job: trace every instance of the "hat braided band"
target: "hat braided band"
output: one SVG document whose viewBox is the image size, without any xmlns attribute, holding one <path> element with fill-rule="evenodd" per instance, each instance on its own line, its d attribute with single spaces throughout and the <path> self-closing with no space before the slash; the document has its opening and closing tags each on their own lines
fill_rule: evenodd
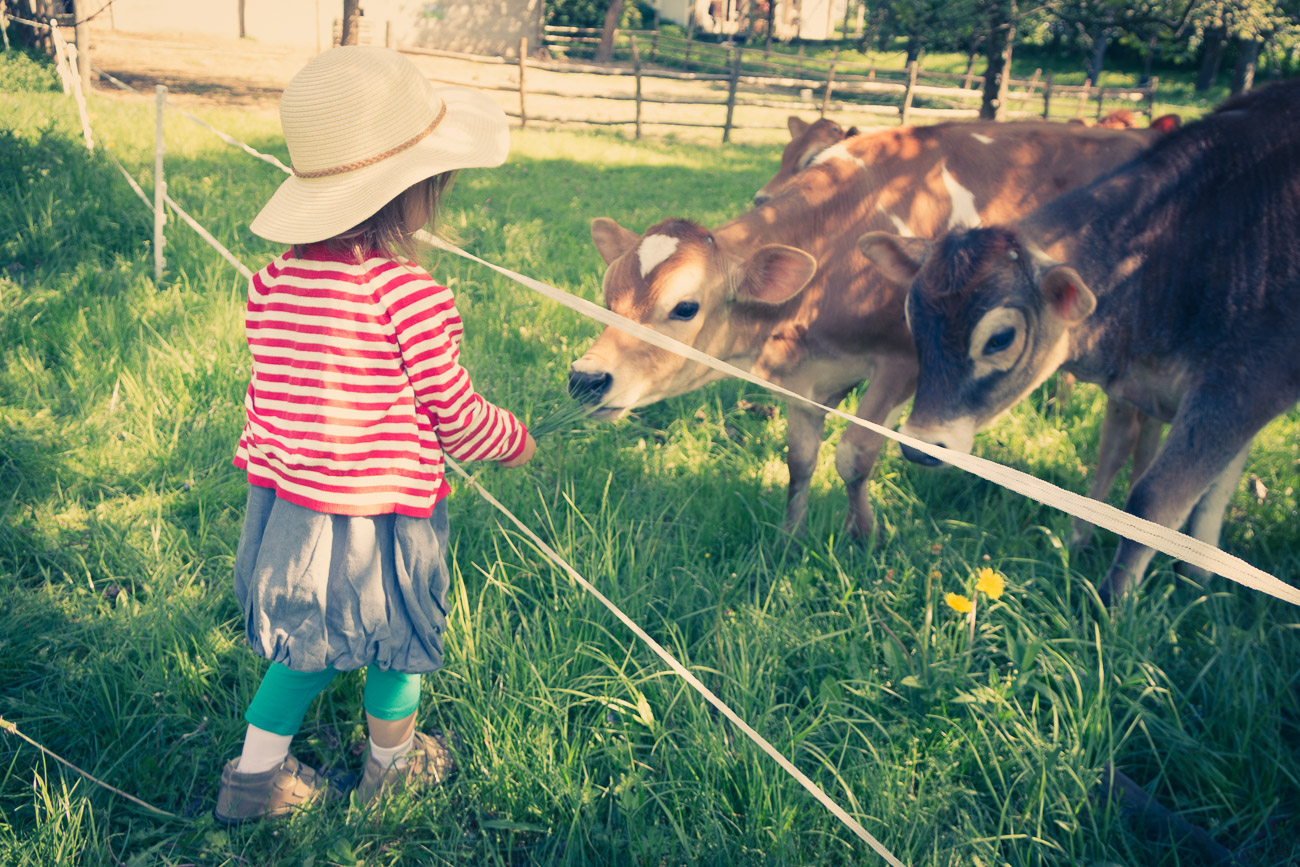
<svg viewBox="0 0 1300 867">
<path fill-rule="evenodd" d="M 309 179 L 331 176 L 345 173 L 372 165 L 406 150 L 414 146 L 431 134 L 444 118 L 447 111 L 447 105 L 444 100 L 440 111 L 430 125 L 412 138 L 393 148 L 373 156 L 335 167 L 316 171 L 301 171 L 291 165 L 292 174 L 298 178 Z"/>
</svg>

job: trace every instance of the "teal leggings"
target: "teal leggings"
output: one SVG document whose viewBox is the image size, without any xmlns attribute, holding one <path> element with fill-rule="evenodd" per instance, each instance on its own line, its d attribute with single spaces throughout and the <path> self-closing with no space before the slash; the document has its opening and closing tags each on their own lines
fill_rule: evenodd
<svg viewBox="0 0 1300 867">
<path fill-rule="evenodd" d="M 261 683 L 245 715 L 246 721 L 260 729 L 284 736 L 294 736 L 300 728 L 310 703 L 332 680 L 338 671 L 331 667 L 319 672 L 296 672 L 279 663 L 272 663 Z M 400 720 L 414 713 L 418 706 L 421 684 L 421 676 L 381 669 L 372 664 L 367 667 L 362 706 L 370 715 L 383 720 Z"/>
</svg>

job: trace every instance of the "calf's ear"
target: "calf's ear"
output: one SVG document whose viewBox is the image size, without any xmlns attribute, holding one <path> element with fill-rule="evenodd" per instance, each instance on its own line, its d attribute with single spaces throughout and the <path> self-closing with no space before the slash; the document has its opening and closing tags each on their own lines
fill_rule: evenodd
<svg viewBox="0 0 1300 867">
<path fill-rule="evenodd" d="M 1154 119 L 1150 123 L 1150 128 L 1161 133 L 1168 133 L 1176 130 L 1181 127 L 1181 117 L 1176 114 L 1166 114 Z"/>
<path fill-rule="evenodd" d="M 1076 324 L 1091 314 L 1096 309 L 1096 299 L 1075 270 L 1063 265 L 1050 267 L 1043 275 L 1039 284 L 1040 291 L 1056 315 L 1070 324 Z"/>
<path fill-rule="evenodd" d="M 635 248 L 641 239 L 639 235 L 621 226 L 611 218 L 599 217 L 592 220 L 591 227 L 592 240 L 607 265 L 611 263 L 630 250 Z"/>
<path fill-rule="evenodd" d="M 859 250 L 889 279 L 902 286 L 909 286 L 928 255 L 932 242 L 914 238 L 906 238 L 887 232 L 876 231 L 862 235 L 858 241 Z"/>
<path fill-rule="evenodd" d="M 799 138 L 804 132 L 808 128 L 809 124 L 796 116 L 792 115 L 788 117 L 787 124 L 792 140 Z"/>
<path fill-rule="evenodd" d="M 740 298 L 770 304 L 781 304 L 797 295 L 812 278 L 816 271 L 816 260 L 805 251 L 789 246 L 772 244 L 760 247 L 745 264 L 738 292 Z"/>
</svg>

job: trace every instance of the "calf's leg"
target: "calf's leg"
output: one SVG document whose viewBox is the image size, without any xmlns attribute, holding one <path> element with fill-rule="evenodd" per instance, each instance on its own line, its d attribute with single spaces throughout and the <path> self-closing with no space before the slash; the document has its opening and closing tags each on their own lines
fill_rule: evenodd
<svg viewBox="0 0 1300 867">
<path fill-rule="evenodd" d="M 805 521 L 812 477 L 816 464 L 824 430 L 824 412 L 810 408 L 803 404 L 787 403 L 787 464 L 789 472 L 789 484 L 784 529 L 791 534 L 800 531 Z"/>
<path fill-rule="evenodd" d="M 846 485 L 848 500 L 847 528 L 854 538 L 865 539 L 871 537 L 876 530 L 869 492 L 869 481 L 874 465 L 885 442 L 885 436 L 852 424 L 843 434 L 836 453 L 836 469 Z M 916 365 L 881 362 L 857 406 L 856 417 L 887 427 L 893 427 L 897 420 L 898 412 L 915 390 Z"/>
<path fill-rule="evenodd" d="M 1148 469 L 1133 486 L 1125 508 L 1132 514 L 1172 528 L 1181 527 L 1203 495 L 1207 495 L 1204 517 L 1197 521 L 1201 532 L 1208 532 L 1213 524 L 1215 534 L 1233 487 L 1223 479 L 1234 474 L 1238 479 L 1252 436 L 1271 416 L 1231 419 L 1225 410 L 1232 402 L 1213 402 L 1203 395 L 1186 399 L 1172 425 L 1165 443 Z M 1100 590 L 1104 600 L 1119 599 L 1130 585 L 1139 582 L 1154 554 L 1152 549 L 1128 539 L 1123 539 Z M 1209 493 L 1211 487 L 1218 484 L 1227 485 L 1226 491 L 1217 488 L 1213 494 Z"/>
<path fill-rule="evenodd" d="M 1239 485 L 1250 448 L 1249 443 L 1212 483 L 1193 508 L 1187 523 L 1187 533 L 1197 539 L 1218 547 L 1224 515 L 1232 497 Z M 1209 575 L 1204 569 L 1183 563 L 1177 566 L 1177 571 L 1188 577 L 1203 580 Z"/>
<path fill-rule="evenodd" d="M 1133 405 L 1115 398 L 1108 397 L 1099 435 L 1099 445 L 1097 465 L 1088 494 L 1093 499 L 1104 501 L 1111 489 L 1116 477 L 1138 444 L 1143 429 L 1142 419 L 1147 417 Z M 1093 525 L 1080 517 L 1073 519 L 1070 545 L 1071 549 L 1080 549 L 1087 545 L 1095 531 Z M 1135 480 L 1140 474 L 1135 464 L 1133 475 Z"/>
</svg>

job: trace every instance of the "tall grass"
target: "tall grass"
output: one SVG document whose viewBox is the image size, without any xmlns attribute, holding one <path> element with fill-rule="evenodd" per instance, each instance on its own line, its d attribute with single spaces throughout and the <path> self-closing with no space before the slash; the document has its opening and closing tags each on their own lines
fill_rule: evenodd
<svg viewBox="0 0 1300 867">
<path fill-rule="evenodd" d="M 446 669 L 426 680 L 422 722 L 455 729 L 468 745 L 460 777 L 430 795 L 394 797 L 375 813 L 354 804 L 328 806 L 287 821 L 224 829 L 210 819 L 220 765 L 235 753 L 263 664 L 245 648 L 229 581 L 246 484 L 230 463 L 247 375 L 240 278 L 182 224 L 169 225 L 166 278 L 152 281 L 151 218 L 109 163 L 80 146 L 70 103 L 54 92 L 11 93 L 0 109 L 0 515 L 0 715 L 92 774 L 184 818 L 165 821 L 97 788 L 0 733 L 0 859 L 9 864 L 872 864 L 858 840 L 669 672 L 611 616 L 462 485 L 452 496 L 454 573 Z M 602 427 L 563 415 L 565 372 L 598 327 L 490 272 L 445 255 L 429 264 L 456 292 L 467 327 L 464 358 L 482 392 L 547 430 L 534 463 L 515 471 L 472 466 L 482 482 L 910 865 L 1191 864 L 1194 855 L 1093 798 L 1107 760 L 1257 865 L 1300 860 L 1299 617 L 1295 609 L 1214 578 L 1203 585 L 1177 577 L 1160 557 L 1138 596 L 1112 616 L 1098 608 L 1091 586 L 1107 565 L 1109 542 L 1076 556 L 1063 549 L 1068 518 L 960 474 L 922 471 L 888 452 L 871 486 L 885 534 L 877 545 L 856 545 L 842 534 L 843 494 L 827 452 L 816 476 L 807 533 L 782 534 L 784 410 L 766 419 L 738 402 L 776 403 L 743 383 L 722 383 Z M 615 136 L 524 131 L 504 168 L 464 174 L 450 198 L 447 221 L 476 254 L 596 299 L 602 266 L 587 236 L 590 218 L 607 214 L 637 232 L 672 214 L 715 224 L 738 212 L 776 167 L 777 149 L 628 142 Z M 281 175 L 175 116 L 167 119 L 169 192 L 253 268 L 275 252 L 246 227 Z M 1297 414 L 1266 428 L 1247 470 L 1261 481 L 1234 499 L 1225 546 L 1285 578 L 1296 574 Z M 1061 407 L 1043 389 L 979 440 L 982 453 L 1079 490 L 1095 455 L 1099 397 L 1082 387 Z M 311 711 L 295 750 L 310 763 L 355 771 L 363 739 L 359 677 L 339 677 Z M 95 128 L 147 187 L 151 177 L 149 104 L 94 99 Z M 1005 596 L 980 600 L 974 627 L 942 603 L 984 566 L 1008 577 Z M 273 119 L 210 109 L 207 120 L 285 158 Z"/>
</svg>

